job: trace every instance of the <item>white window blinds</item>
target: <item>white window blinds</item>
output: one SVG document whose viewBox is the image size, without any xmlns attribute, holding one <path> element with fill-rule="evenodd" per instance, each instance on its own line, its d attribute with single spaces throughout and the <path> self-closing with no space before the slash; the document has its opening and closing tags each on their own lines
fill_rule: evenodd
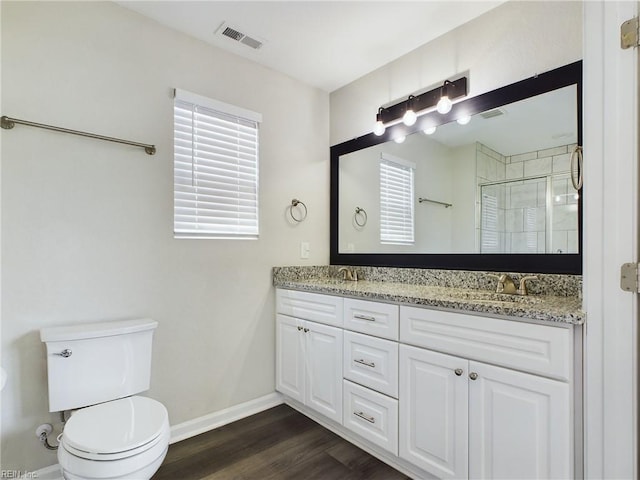
<svg viewBox="0 0 640 480">
<path fill-rule="evenodd" d="M 414 240 L 414 176 L 415 164 L 399 158 L 382 153 L 380 163 L 380 243 L 395 244 L 412 244 Z"/>
<path fill-rule="evenodd" d="M 241 238 L 257 238 L 259 232 L 258 225 L 258 125 L 262 118 L 259 114 L 181 90 L 176 89 L 174 104 L 174 233 L 176 237 Z"/>
<path fill-rule="evenodd" d="M 494 195 L 482 193 L 481 212 L 481 253 L 500 253 L 498 242 L 498 198 Z"/>
</svg>

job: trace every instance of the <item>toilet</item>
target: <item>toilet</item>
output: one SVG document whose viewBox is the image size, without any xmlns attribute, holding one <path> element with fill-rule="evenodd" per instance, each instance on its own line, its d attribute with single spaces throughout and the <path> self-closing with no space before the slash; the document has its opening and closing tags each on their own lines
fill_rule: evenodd
<svg viewBox="0 0 640 480">
<path fill-rule="evenodd" d="M 63 433 L 58 437 L 59 443 L 57 453 L 59 465 L 66 480 L 119 479 L 149 480 L 162 464 L 168 450 L 170 429 L 167 410 L 160 402 L 137 394 L 149 390 L 151 366 L 152 338 L 158 322 L 150 319 L 135 319 L 45 328 L 40 331 L 41 340 L 46 344 L 49 398 L 49 412 L 71 411 L 71 415 L 65 423 Z"/>
</svg>

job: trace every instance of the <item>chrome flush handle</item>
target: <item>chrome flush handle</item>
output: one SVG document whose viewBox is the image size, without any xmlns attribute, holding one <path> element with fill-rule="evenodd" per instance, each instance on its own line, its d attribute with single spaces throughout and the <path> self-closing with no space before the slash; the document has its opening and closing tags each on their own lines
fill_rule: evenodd
<svg viewBox="0 0 640 480">
<path fill-rule="evenodd" d="M 58 353 L 54 353 L 54 355 L 60 356 L 64 358 L 67 358 L 71 356 L 72 354 L 72 350 L 70 349 L 64 349 L 64 350 Z"/>
</svg>

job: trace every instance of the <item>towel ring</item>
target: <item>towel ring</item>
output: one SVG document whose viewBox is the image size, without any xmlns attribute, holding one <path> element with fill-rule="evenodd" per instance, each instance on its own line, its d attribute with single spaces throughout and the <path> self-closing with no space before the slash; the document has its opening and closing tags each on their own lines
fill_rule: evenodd
<svg viewBox="0 0 640 480">
<path fill-rule="evenodd" d="M 358 207 L 356 207 L 354 215 L 354 221 L 358 227 L 363 227 L 366 225 L 368 218 L 366 211 L 362 208 Z M 363 218 L 361 222 L 360 223 L 359 218 Z"/>
<path fill-rule="evenodd" d="M 291 204 L 289 207 L 289 211 L 290 215 L 294 221 L 299 222 L 303 221 L 307 216 L 308 211 L 306 206 L 303 202 L 299 200 L 294 198 L 293 200 L 292 198 Z M 299 218 L 294 215 L 293 207 L 297 207 L 301 204 L 304 209 L 304 214 L 299 217 Z"/>
<path fill-rule="evenodd" d="M 579 191 L 583 185 L 583 161 L 582 146 L 576 146 L 571 155 L 570 160 L 570 173 L 572 184 L 575 190 Z M 574 169 L 574 165 L 577 160 L 577 169 Z M 576 175 L 574 175 L 574 170 L 576 171 Z"/>
</svg>

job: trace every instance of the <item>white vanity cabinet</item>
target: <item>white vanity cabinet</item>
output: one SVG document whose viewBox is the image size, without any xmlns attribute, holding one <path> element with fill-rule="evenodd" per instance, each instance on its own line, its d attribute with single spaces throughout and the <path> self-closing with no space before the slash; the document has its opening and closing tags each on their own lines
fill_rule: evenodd
<svg viewBox="0 0 640 480">
<path fill-rule="evenodd" d="M 276 313 L 276 390 L 320 413 L 331 420 L 342 423 L 342 407 L 343 403 L 342 382 L 343 329 L 291 315 L 293 314 L 341 325 L 342 321 L 342 298 L 282 290 L 278 290 L 277 301 L 277 310 L 288 314 Z"/>
<path fill-rule="evenodd" d="M 399 456 L 440 478 L 571 478 L 573 464 L 572 441 L 573 426 L 571 389 L 568 382 L 547 377 L 570 378 L 570 360 L 566 364 L 564 357 L 571 358 L 571 344 L 565 328 L 531 324 L 409 307 L 401 307 L 401 340 L 418 346 L 400 345 L 400 387 Z M 502 367 L 497 364 L 542 372 L 545 376 Z M 444 350 L 458 355 L 440 353 Z"/>
<path fill-rule="evenodd" d="M 324 425 L 415 478 L 472 479 L 570 478 L 574 477 L 574 332 L 572 326 L 534 323 L 404 305 L 277 289 L 277 310 L 276 389 L 295 401 L 293 405 Z"/>
</svg>

